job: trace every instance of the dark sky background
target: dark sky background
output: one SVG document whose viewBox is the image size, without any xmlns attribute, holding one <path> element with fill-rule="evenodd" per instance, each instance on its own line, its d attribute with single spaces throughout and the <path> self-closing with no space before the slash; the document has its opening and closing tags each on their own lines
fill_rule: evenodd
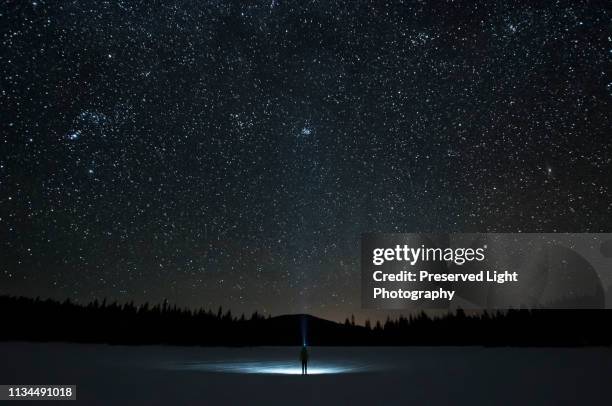
<svg viewBox="0 0 612 406">
<path fill-rule="evenodd" d="M 532 2 L 404 1 L 66 1 L 3 1 L 0 7 L 0 293 L 90 301 L 95 298 L 158 302 L 165 298 L 180 305 L 231 308 L 234 313 L 260 311 L 274 314 L 304 312 L 337 319 L 360 313 L 359 240 L 361 232 L 473 231 L 524 232 L 612 232 L 612 7 L 609 2 L 557 1 L 541 7 Z"/>
</svg>

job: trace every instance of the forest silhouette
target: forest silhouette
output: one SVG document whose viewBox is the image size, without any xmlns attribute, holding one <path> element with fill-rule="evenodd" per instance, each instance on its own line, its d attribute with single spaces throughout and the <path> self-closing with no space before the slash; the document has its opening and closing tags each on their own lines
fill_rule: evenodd
<svg viewBox="0 0 612 406">
<path fill-rule="evenodd" d="M 607 346 L 612 344 L 612 312 L 601 309 L 559 310 L 514 310 L 468 314 L 462 310 L 436 317 L 421 313 L 406 317 L 388 318 L 383 322 L 366 321 L 365 326 L 357 325 L 351 315 L 343 324 L 303 314 L 266 317 L 256 312 L 249 316 L 235 316 L 230 311 L 180 308 L 167 302 L 155 305 L 127 303 L 121 304 L 94 301 L 85 305 L 75 303 L 68 300 L 61 302 L 49 299 L 0 296 L 0 315 L 3 325 L 0 335 L 1 341 L 52 341 L 133 345 L 149 345 L 153 344 L 215 346 L 302 345 L 302 332 L 306 326 L 306 342 L 310 345 L 347 346 L 398 346 L 411 345 L 434 346 L 460 346 L 471 345 L 494 346 Z"/>
</svg>

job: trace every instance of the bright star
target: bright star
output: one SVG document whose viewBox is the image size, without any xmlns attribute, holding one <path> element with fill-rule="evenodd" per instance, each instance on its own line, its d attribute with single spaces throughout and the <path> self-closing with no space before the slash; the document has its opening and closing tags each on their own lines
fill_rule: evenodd
<svg viewBox="0 0 612 406">
<path fill-rule="evenodd" d="M 81 131 L 79 130 L 76 130 L 72 131 L 67 134 L 67 138 L 70 140 L 76 140 L 80 137 L 81 133 Z"/>
</svg>

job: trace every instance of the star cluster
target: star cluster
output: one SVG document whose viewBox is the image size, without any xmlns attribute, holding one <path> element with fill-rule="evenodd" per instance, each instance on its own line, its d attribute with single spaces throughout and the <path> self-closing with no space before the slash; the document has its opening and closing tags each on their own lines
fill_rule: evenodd
<svg viewBox="0 0 612 406">
<path fill-rule="evenodd" d="M 359 240 L 361 232 L 475 231 L 594 232 L 612 230 L 611 200 L 612 10 L 601 3 L 562 0 L 545 6 L 531 2 L 385 1 L 192 1 L 36 1 L 4 2 L 0 7 L 0 131 L 0 293 L 91 300 L 95 298 L 157 302 L 165 298 L 184 306 L 227 306 L 236 312 L 311 312 L 332 318 L 359 310 Z"/>
</svg>

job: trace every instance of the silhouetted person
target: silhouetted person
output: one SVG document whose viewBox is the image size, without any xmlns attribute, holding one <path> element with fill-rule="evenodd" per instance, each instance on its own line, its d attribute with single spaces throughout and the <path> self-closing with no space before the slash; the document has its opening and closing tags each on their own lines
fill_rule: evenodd
<svg viewBox="0 0 612 406">
<path fill-rule="evenodd" d="M 305 344 L 303 346 L 300 353 L 300 357 L 302 368 L 302 375 L 306 375 L 307 373 L 307 367 L 309 355 Z"/>
</svg>

